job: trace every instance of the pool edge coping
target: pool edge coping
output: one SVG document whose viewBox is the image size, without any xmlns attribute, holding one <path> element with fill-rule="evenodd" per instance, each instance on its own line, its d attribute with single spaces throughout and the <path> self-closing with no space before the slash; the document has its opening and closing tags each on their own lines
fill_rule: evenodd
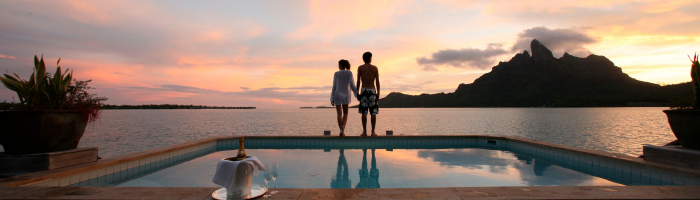
<svg viewBox="0 0 700 200">
<path fill-rule="evenodd" d="M 442 199 L 697 199 L 700 194 L 700 186 L 508 186 L 504 187 L 454 187 L 432 188 L 389 188 L 367 189 L 277 189 L 282 192 L 269 199 L 353 199 L 426 199 L 423 197 L 430 197 Z M 21 186 L 0 186 L 0 199 L 150 199 L 211 199 L 211 193 L 220 188 L 210 187 L 193 188 L 173 187 L 54 187 Z"/>
<path fill-rule="evenodd" d="M 166 146 L 127 154 L 99 160 L 95 162 L 52 170 L 35 172 L 8 177 L 0 179 L 0 186 L 23 186 L 56 178 L 70 176 L 95 170 L 102 168 L 130 162 L 166 153 L 185 149 L 212 142 L 216 142 L 222 140 L 228 140 L 237 139 L 242 137 L 247 138 L 371 138 L 411 138 L 434 137 L 463 137 L 493 139 L 508 140 L 577 153 L 635 165 L 696 177 L 700 177 L 700 170 L 676 166 L 649 161 L 643 159 L 622 154 L 612 153 L 589 149 L 545 142 L 509 136 L 471 135 L 414 135 L 412 136 L 383 136 L 371 137 L 349 136 L 342 137 L 334 136 L 217 136 Z"/>
</svg>

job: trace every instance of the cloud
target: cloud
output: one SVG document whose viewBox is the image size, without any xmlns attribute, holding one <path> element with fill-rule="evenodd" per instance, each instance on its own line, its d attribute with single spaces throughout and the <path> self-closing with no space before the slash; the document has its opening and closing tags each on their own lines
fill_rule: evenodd
<svg viewBox="0 0 700 200">
<path fill-rule="evenodd" d="M 0 58 L 5 59 L 18 59 L 16 57 L 12 56 L 11 56 L 0 54 Z"/>
<path fill-rule="evenodd" d="M 600 40 L 585 33 L 583 28 L 555 29 L 550 29 L 543 26 L 524 30 L 524 31 L 518 34 L 518 38 L 511 52 L 519 52 L 523 50 L 530 50 L 530 44 L 533 39 L 536 39 L 552 51 L 555 57 L 561 57 L 566 52 L 574 56 L 585 57 L 591 54 L 590 50 L 584 47 L 586 45 L 598 43 Z"/>
<path fill-rule="evenodd" d="M 533 39 L 537 39 L 552 51 L 555 56 L 559 57 L 566 52 L 573 55 L 581 57 L 586 57 L 592 52 L 583 46 L 599 42 L 599 40 L 585 33 L 585 28 L 551 29 L 543 27 L 535 27 L 524 30 L 516 36 L 518 37 L 510 53 L 518 52 L 525 50 L 530 50 L 530 44 Z M 459 68 L 486 69 L 494 65 L 498 57 L 509 53 L 504 49 L 502 44 L 490 43 L 485 50 L 472 48 L 452 49 L 445 49 L 432 53 L 432 58 L 422 57 L 416 58 L 417 64 L 423 66 L 422 70 L 427 71 L 436 71 L 435 66 L 446 65 Z"/>
<path fill-rule="evenodd" d="M 407 1 L 394 2 L 388 1 L 360 0 L 350 1 L 329 1 L 311 0 L 308 4 L 308 17 L 310 22 L 306 25 L 289 34 L 288 37 L 296 40 L 310 38 L 319 38 L 329 40 L 339 36 L 347 35 L 351 33 L 366 31 L 378 27 L 385 27 L 391 25 L 395 17 L 416 11 L 409 8 L 415 2 Z"/>
<path fill-rule="evenodd" d="M 444 49 L 433 53 L 432 58 L 422 57 L 416 58 L 417 63 L 422 66 L 424 71 L 434 71 L 437 69 L 433 66 L 442 65 L 448 65 L 460 68 L 470 68 L 485 69 L 492 66 L 495 61 L 495 58 L 508 52 L 504 50 L 502 44 L 488 44 L 487 48 L 483 50 L 473 48 L 451 49 Z"/>
</svg>

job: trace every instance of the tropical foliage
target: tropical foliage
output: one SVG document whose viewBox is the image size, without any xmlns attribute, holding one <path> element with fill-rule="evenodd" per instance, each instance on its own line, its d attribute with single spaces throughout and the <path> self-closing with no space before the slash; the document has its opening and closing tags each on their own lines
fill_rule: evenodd
<svg viewBox="0 0 700 200">
<path fill-rule="evenodd" d="M 692 81 L 689 83 L 692 85 L 693 91 L 692 97 L 689 96 L 677 99 L 672 101 L 670 105 L 670 109 L 681 110 L 687 110 L 700 109 L 700 63 L 698 60 L 698 54 L 696 53 L 692 58 L 689 56 L 691 63 L 691 75 Z"/>
<path fill-rule="evenodd" d="M 56 72 L 52 75 L 47 73 L 44 60 L 35 56 L 33 73 L 28 80 L 24 80 L 16 74 L 12 75 L 5 74 L 0 79 L 4 86 L 11 90 L 16 92 L 20 102 L 16 105 L 15 110 L 77 110 L 81 112 L 84 121 L 89 122 L 93 122 L 99 118 L 101 105 L 107 98 L 101 97 L 88 93 L 89 88 L 88 83 L 92 80 L 84 81 L 73 81 L 72 70 L 69 74 L 69 69 L 62 71 L 60 65 L 60 58 L 58 58 Z"/>
<path fill-rule="evenodd" d="M 694 109 L 700 109 L 700 63 L 698 60 L 698 55 L 697 52 L 691 60 L 692 64 L 691 69 L 691 73 L 693 89 L 694 93 L 693 100 L 693 105 Z"/>
</svg>

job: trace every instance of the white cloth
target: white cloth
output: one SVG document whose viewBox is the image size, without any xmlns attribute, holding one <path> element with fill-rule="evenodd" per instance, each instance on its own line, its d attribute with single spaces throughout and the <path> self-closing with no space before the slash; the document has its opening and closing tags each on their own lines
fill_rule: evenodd
<svg viewBox="0 0 700 200">
<path fill-rule="evenodd" d="M 335 72 L 334 77 L 332 92 L 330 100 L 332 102 L 336 105 L 346 105 L 350 104 L 350 99 L 349 97 L 350 91 L 354 93 L 355 98 L 359 97 L 358 96 L 358 91 L 355 85 L 352 72 L 348 70 L 342 70 Z"/>
<path fill-rule="evenodd" d="M 232 183 L 235 179 L 235 172 L 237 168 L 240 164 L 245 164 L 240 167 L 244 167 L 249 164 L 253 166 L 253 174 L 256 178 L 259 174 L 258 170 L 266 171 L 266 169 L 262 163 L 254 156 L 241 161 L 220 160 L 217 166 L 216 172 L 212 181 L 212 182 L 225 188 L 230 189 Z"/>
</svg>

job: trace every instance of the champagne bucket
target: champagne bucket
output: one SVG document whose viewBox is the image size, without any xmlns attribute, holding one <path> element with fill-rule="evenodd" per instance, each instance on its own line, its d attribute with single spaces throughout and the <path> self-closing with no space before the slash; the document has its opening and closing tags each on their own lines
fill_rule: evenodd
<svg viewBox="0 0 700 200">
<path fill-rule="evenodd" d="M 236 169 L 234 177 L 235 177 L 231 185 L 227 191 L 227 199 L 247 199 L 251 197 L 251 191 L 253 171 L 254 170 L 252 164 L 246 163 L 240 163 Z"/>
</svg>

